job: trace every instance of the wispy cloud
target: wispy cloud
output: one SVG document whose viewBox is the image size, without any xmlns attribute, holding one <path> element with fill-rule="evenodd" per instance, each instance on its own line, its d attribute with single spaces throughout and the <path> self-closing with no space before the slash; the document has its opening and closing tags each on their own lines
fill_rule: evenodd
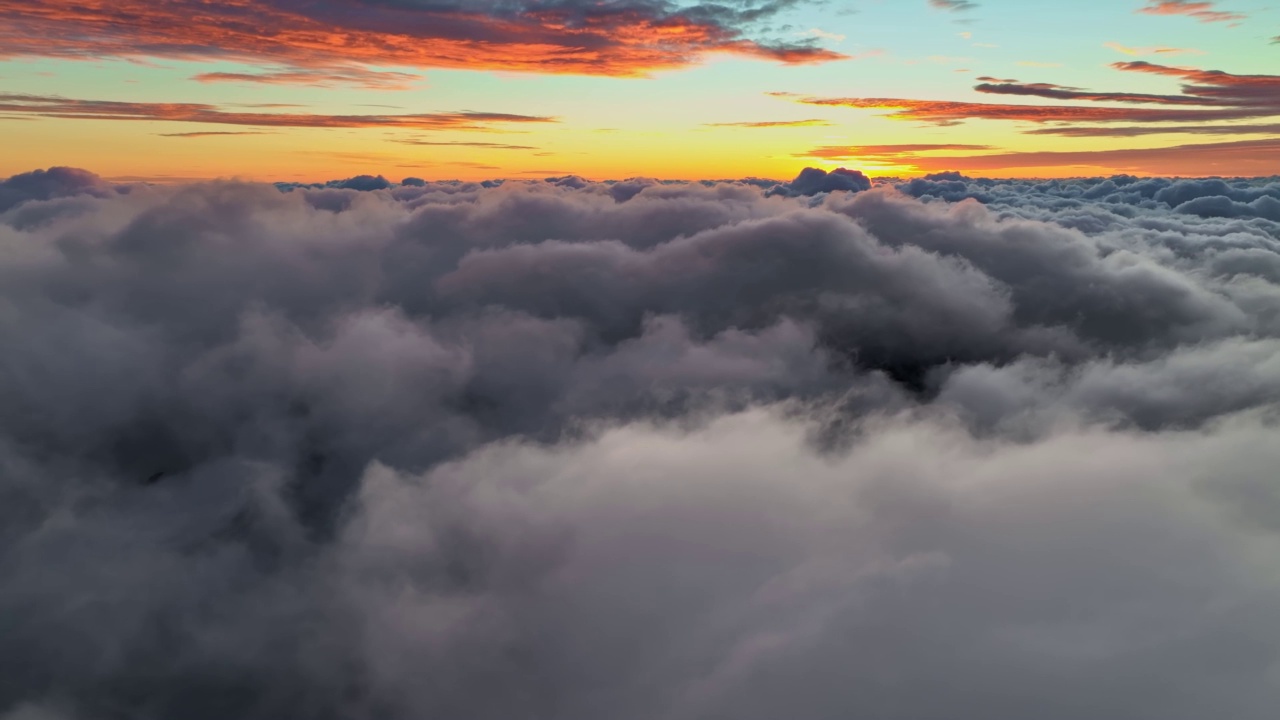
<svg viewBox="0 0 1280 720">
<path fill-rule="evenodd" d="M 452 112 L 388 115 L 351 115 L 228 111 L 213 105 L 193 103 L 161 103 L 90 100 L 20 94 L 0 93 L 0 112 L 54 118 L 95 120 L 183 122 L 268 127 L 353 128 L 373 127 L 476 131 L 488 131 L 505 124 L 544 123 L 558 122 L 557 118 L 506 113 L 464 111 Z"/>
<path fill-rule="evenodd" d="M 1280 135 L 1280 123 L 1221 125 L 1161 125 L 1078 127 L 1049 127 L 1023 131 L 1029 135 L 1051 135 L 1067 137 L 1128 137 L 1163 134 L 1184 134 L 1229 136 L 1252 135 Z"/>
<path fill-rule="evenodd" d="M 1129 47 L 1117 42 L 1108 42 L 1103 45 L 1124 55 L 1137 56 L 1164 55 L 1168 56 L 1179 55 L 1204 55 L 1203 51 L 1195 49 L 1160 46 L 1142 47 Z"/>
<path fill-rule="evenodd" d="M 802 120 L 768 121 L 753 121 L 710 123 L 704 124 L 707 127 L 765 128 L 792 127 L 831 126 L 830 121 L 819 119 L 804 119 Z"/>
<path fill-rule="evenodd" d="M 264 135 L 272 133 L 260 131 L 197 131 L 195 132 L 165 133 L 156 133 L 161 137 L 188 138 L 196 138 L 218 136 L 227 136 Z"/>
<path fill-rule="evenodd" d="M 798 156 L 802 157 L 835 160 L 861 159 L 866 160 L 885 160 L 900 161 L 916 157 L 923 153 L 950 151 L 982 151 L 991 150 L 991 146 L 966 144 L 891 144 L 889 145 L 833 146 L 819 147 Z"/>
<path fill-rule="evenodd" d="M 1280 163 L 1280 138 L 1217 143 L 1181 145 L 1157 148 L 1056 152 L 1014 152 L 980 155 L 948 156 L 913 156 L 902 161 L 920 171 L 929 172 L 960 170 L 964 172 L 989 173 L 1028 168 L 1080 168 L 1083 175 L 1102 171 L 1119 171 L 1161 175 L 1176 175 L 1194 167 L 1201 174 L 1246 175 L 1258 176 L 1272 173 Z"/>
<path fill-rule="evenodd" d="M 196 75 L 191 79 L 203 83 L 237 83 L 310 86 L 319 87 L 350 86 L 372 90 L 407 90 L 423 80 L 421 76 L 409 73 L 388 71 L 376 71 L 356 66 L 279 70 L 254 73 L 211 72 Z"/>
<path fill-rule="evenodd" d="M 448 141 L 435 141 L 415 139 L 395 139 L 391 141 L 402 144 L 421 146 L 455 146 L 496 150 L 514 150 L 519 151 L 536 150 L 540 148 L 532 146 L 484 142 Z"/>
<path fill-rule="evenodd" d="M 847 36 L 843 34 L 829 32 L 818 28 L 813 28 L 806 31 L 805 35 L 816 38 L 830 40 L 837 43 L 842 42 L 847 39 Z"/>
<path fill-rule="evenodd" d="M 1027 105 L 889 98 L 822 98 L 813 97 L 797 100 L 801 103 L 820 106 L 883 110 L 890 110 L 886 118 L 943 125 L 972 119 L 1021 121 L 1035 123 L 1062 122 L 1191 122 L 1211 119 L 1220 120 L 1253 117 L 1261 114 L 1251 110 L 1213 110 L 1150 108 L 1134 108 L 1063 105 Z"/>
<path fill-rule="evenodd" d="M 978 8 L 979 4 L 970 0 L 929 0 L 929 5 L 940 10 L 952 12 L 961 12 L 968 11 Z"/>
<path fill-rule="evenodd" d="M 1148 4 L 1137 12 L 1152 15 L 1186 15 L 1205 23 L 1216 22 L 1234 22 L 1244 20 L 1247 16 L 1241 13 L 1230 11 L 1224 11 L 1215 9 L 1216 2 L 1180 0 L 1148 0 Z"/>
<path fill-rule="evenodd" d="M 1000 83 L 982 83 L 973 88 L 979 93 L 1026 96 L 1062 100 L 1080 100 L 1098 102 L 1110 102 L 1146 104 L 1205 106 L 1216 104 L 1206 99 L 1182 95 L 1163 95 L 1140 93 L 1116 92 L 1095 92 L 1047 83 L 1029 83 L 1004 82 Z"/>
<path fill-rule="evenodd" d="M 1125 92 L 1098 92 L 1046 83 L 1022 83 L 991 78 L 974 88 L 981 93 L 1035 97 L 1086 102 L 1091 104 L 1055 105 L 1025 105 L 899 98 L 836 98 L 802 97 L 781 93 L 775 95 L 808 105 L 890 110 L 888 118 L 946 125 L 973 119 L 1020 121 L 1034 123 L 1118 123 L 1167 122 L 1196 123 L 1280 116 L 1280 75 L 1237 75 L 1220 71 L 1173 67 L 1141 61 L 1113 63 L 1115 70 L 1177 77 L 1184 81 L 1180 94 L 1163 95 Z M 1091 103 L 1117 103 L 1164 107 L 1120 107 Z"/>
<path fill-rule="evenodd" d="M 1130 72 L 1138 72 L 1178 78 L 1186 82 L 1181 89 L 1185 95 L 1197 97 L 1219 105 L 1256 108 L 1269 114 L 1280 114 L 1280 75 L 1265 75 L 1261 74 L 1243 75 L 1228 73 L 1222 71 L 1160 65 L 1142 61 L 1113 63 L 1114 69 Z"/>
<path fill-rule="evenodd" d="M 62 3 L 0 0 L 0 57 L 121 58 L 133 59 L 236 60 L 273 63 L 297 70 L 356 65 L 467 68 L 532 72 L 632 76 L 696 63 L 709 54 L 725 53 L 793 64 L 839 60 L 845 56 L 815 45 L 817 38 L 787 43 L 765 39 L 758 33 L 763 23 L 794 3 L 674 3 L 656 0 L 604 4 L 588 0 L 477 2 L 450 0 L 430 3 L 364 2 L 357 4 L 329 0 L 301 3 L 290 0 L 209 3 L 202 0 L 116 0 L 112 2 Z M 275 80 L 315 80 L 285 73 Z"/>
</svg>

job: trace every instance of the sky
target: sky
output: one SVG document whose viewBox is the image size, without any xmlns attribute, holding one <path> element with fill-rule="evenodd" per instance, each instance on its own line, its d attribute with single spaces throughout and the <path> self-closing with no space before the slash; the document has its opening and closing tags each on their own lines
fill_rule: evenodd
<svg viewBox="0 0 1280 720">
<path fill-rule="evenodd" d="M 0 720 L 957 720 L 1274 720 L 1280 701 L 1280 17 L 1276 2 L 913 0 L 261 0 L 0 0 L 0 667 Z"/>
<path fill-rule="evenodd" d="M 7 140 L 0 175 L 59 165 L 86 167 L 112 180 L 159 182 L 222 177 L 301 182 L 363 174 L 434 179 L 533 178 L 573 174 L 596 180 L 642 176 L 669 179 L 790 178 L 806 166 L 858 168 L 870 175 L 907 177 L 948 170 L 998 177 L 1058 177 L 1120 174 L 1176 176 L 1262 176 L 1280 168 L 1280 4 L 1266 0 L 1080 0 L 1070 3 L 1030 3 L 1017 0 L 726 0 L 700 3 L 683 0 L 281 0 L 206 2 L 195 0 L 0 0 L 0 130 Z"/>
</svg>

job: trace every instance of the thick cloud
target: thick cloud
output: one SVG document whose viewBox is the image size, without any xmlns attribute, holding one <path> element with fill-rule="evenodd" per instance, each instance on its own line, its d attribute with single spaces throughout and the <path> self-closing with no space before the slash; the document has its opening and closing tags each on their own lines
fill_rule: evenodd
<svg viewBox="0 0 1280 720">
<path fill-rule="evenodd" d="M 361 175 L 343 180 L 331 182 L 329 186 L 345 189 L 361 190 L 366 191 L 386 189 L 392 187 L 392 183 L 382 176 Z"/>
<path fill-rule="evenodd" d="M 54 167 L 47 170 L 38 170 L 13 176 L 0 182 L 0 213 L 29 200 L 41 200 L 85 194 L 103 195 L 112 193 L 111 186 L 93 173 L 78 168 Z"/>
<path fill-rule="evenodd" d="M 859 171 L 840 168 L 828 172 L 819 168 L 806 168 L 790 183 L 779 184 L 770 192 L 786 196 L 811 196 L 838 191 L 857 192 L 871 189 L 872 181 Z"/>
<path fill-rule="evenodd" d="M 54 170 L 8 179 L 0 222 L 0 714 L 5 720 L 129 718 L 713 718 L 977 717 L 1271 718 L 1278 703 L 1280 508 L 1274 475 L 1280 368 L 1280 224 L 1266 216 L 1276 180 L 1180 181 L 1126 177 L 1046 182 L 974 180 L 952 173 L 869 189 L 852 174 L 826 174 L 854 187 L 778 192 L 762 181 L 680 184 L 641 179 L 605 184 L 574 177 L 487 184 L 361 177 L 312 187 L 217 183 L 121 190 L 82 171 Z"/>
</svg>

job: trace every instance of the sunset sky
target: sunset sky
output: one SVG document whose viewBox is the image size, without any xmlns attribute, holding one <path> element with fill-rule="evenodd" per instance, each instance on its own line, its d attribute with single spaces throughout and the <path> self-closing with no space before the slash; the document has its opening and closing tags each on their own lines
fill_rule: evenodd
<svg viewBox="0 0 1280 720">
<path fill-rule="evenodd" d="M 439 179 L 527 178 L 571 174 L 597 179 L 649 176 L 674 179 L 794 176 L 804 166 L 858 168 L 873 176 L 909 176 L 945 170 L 1000 177 L 1049 177 L 1114 174 L 1259 176 L 1280 172 L 1280 3 L 1264 0 L 1077 0 L 1071 3 L 946 0 L 432 0 L 0 0 L 0 124 L 6 139 L 0 175 L 57 165 L 84 167 L 112 179 L 157 181 L 234 176 L 258 180 L 311 181 L 362 174 Z"/>
<path fill-rule="evenodd" d="M 0 0 L 0 720 L 1276 720 L 1280 706 L 1280 86 L 1279 0 Z"/>
</svg>

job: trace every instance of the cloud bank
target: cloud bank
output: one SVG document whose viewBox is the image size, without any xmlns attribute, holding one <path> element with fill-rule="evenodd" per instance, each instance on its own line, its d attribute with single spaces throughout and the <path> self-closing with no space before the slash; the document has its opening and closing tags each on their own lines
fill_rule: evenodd
<svg viewBox="0 0 1280 720">
<path fill-rule="evenodd" d="M 995 181 L 947 173 L 873 187 L 861 174 L 808 172 L 792 182 L 594 183 L 577 178 L 477 184 L 361 177 L 314 187 L 219 182 L 165 187 L 112 185 L 87 172 L 57 167 L 0 181 L 0 690 L 4 720 L 128 718 L 804 718 L 891 717 L 1269 719 L 1280 700 L 1280 498 L 1275 481 L 1280 342 L 1280 179 Z"/>
</svg>

